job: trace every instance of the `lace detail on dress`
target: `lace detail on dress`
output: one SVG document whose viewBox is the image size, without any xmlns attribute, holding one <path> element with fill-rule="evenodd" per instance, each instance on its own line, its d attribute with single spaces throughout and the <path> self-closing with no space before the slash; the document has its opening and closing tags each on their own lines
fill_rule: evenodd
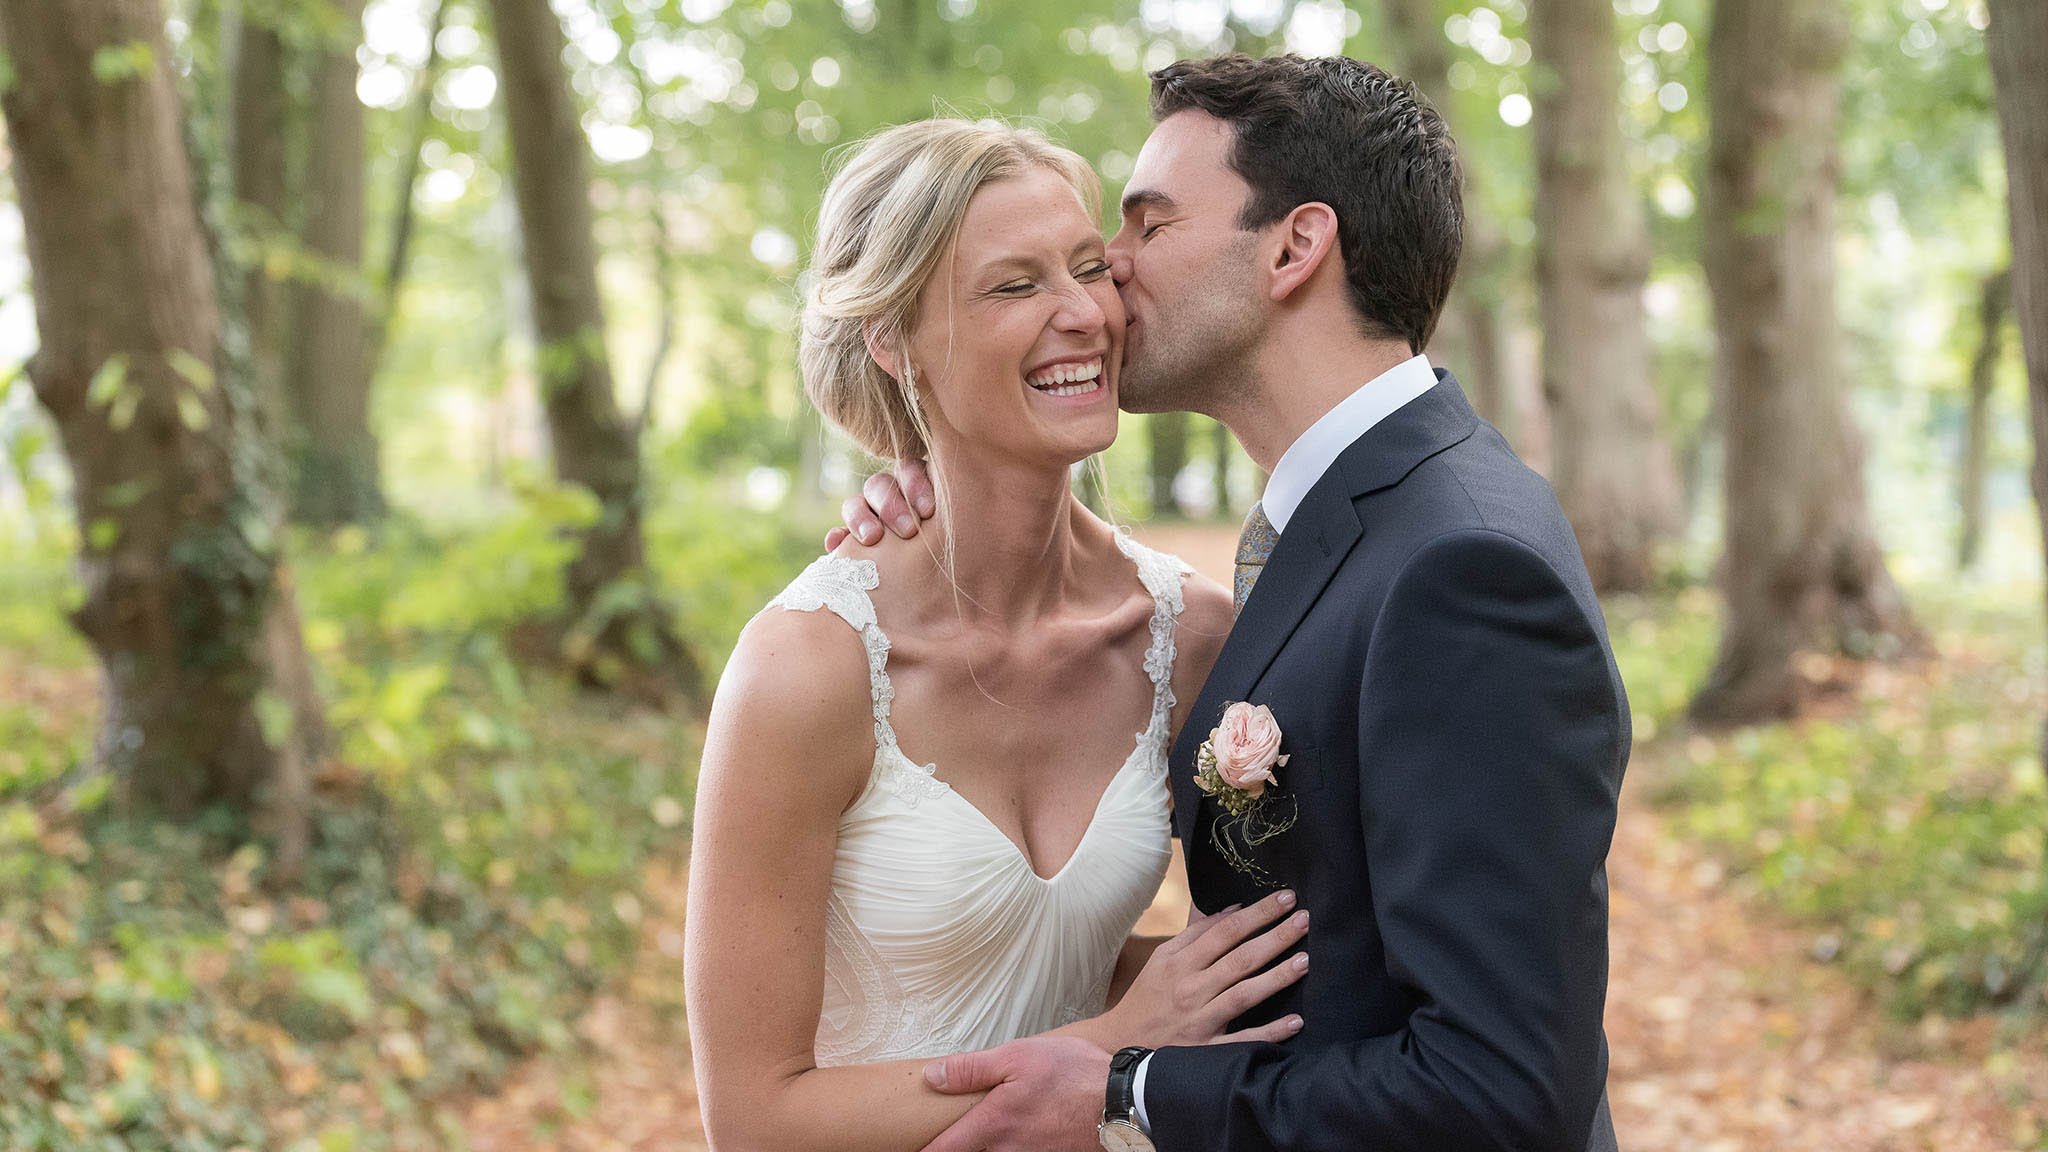
<svg viewBox="0 0 2048 1152">
<path fill-rule="evenodd" d="M 879 748 L 874 773 L 874 781 L 905 804 L 914 808 L 923 800 L 940 796 L 950 790 L 950 786 L 935 777 L 937 764 L 917 765 L 895 748 L 892 735 L 890 748 Z"/>
<path fill-rule="evenodd" d="M 909 995 L 852 920 L 837 892 L 828 897 L 825 920 L 826 930 L 824 1004 L 814 1042 L 814 1058 L 819 1067 L 866 1063 L 927 1049 L 933 1040 L 933 1013 L 930 1005 Z"/>
<path fill-rule="evenodd" d="M 1061 1028 L 1089 1019 L 1102 1013 L 1106 1006 L 1108 992 L 1113 976 L 1113 967 L 1100 969 L 1099 974 L 1084 992 L 1079 1003 L 1063 1005 L 1054 1017 L 1053 1028 Z"/>
<path fill-rule="evenodd" d="M 920 800 L 943 794 L 949 786 L 935 779 L 936 765 L 914 765 L 901 755 L 890 719 L 895 691 L 885 671 L 891 643 L 879 627 L 877 614 L 868 592 L 879 586 L 879 573 L 874 561 L 828 555 L 817 558 L 768 605 L 802 612 L 828 608 L 857 630 L 862 638 L 868 661 L 876 754 L 872 777 L 900 800 L 914 807 Z"/>
<path fill-rule="evenodd" d="M 1176 656 L 1175 630 L 1177 619 L 1184 609 L 1184 579 L 1193 572 L 1191 567 L 1179 557 L 1157 551 L 1137 542 L 1121 527 L 1116 534 L 1117 545 L 1137 567 L 1141 582 L 1154 598 L 1155 606 L 1150 622 L 1151 642 L 1144 657 L 1144 668 L 1154 687 L 1153 709 L 1146 730 L 1139 739 L 1164 744 L 1171 713 L 1176 701 L 1171 685 L 1172 670 Z"/>
</svg>

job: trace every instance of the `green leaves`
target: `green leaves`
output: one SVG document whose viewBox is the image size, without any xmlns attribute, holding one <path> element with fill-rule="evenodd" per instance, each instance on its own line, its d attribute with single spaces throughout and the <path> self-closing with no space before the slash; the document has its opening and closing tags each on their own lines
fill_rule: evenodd
<svg viewBox="0 0 2048 1152">
<path fill-rule="evenodd" d="M 156 64 L 155 54 L 149 43 L 142 41 L 133 41 L 126 43 L 100 46 L 93 54 L 91 66 L 95 78 L 104 84 L 112 84 L 139 77 L 153 70 Z"/>
<path fill-rule="evenodd" d="M 105 409 L 109 425 L 117 432 L 126 431 L 132 424 L 142 396 L 140 389 L 131 385 L 129 379 L 129 361 L 126 353 L 117 353 L 108 357 L 95 372 L 88 383 L 86 401 L 89 406 Z"/>
<path fill-rule="evenodd" d="M 173 348 L 166 356 L 166 363 L 201 395 L 211 394 L 215 385 L 215 375 L 211 366 L 196 356 L 180 348 Z"/>
<path fill-rule="evenodd" d="M 298 994 L 315 1004 L 338 1012 L 352 1024 L 364 1023 L 373 1011 L 370 992 L 354 956 L 334 929 L 322 929 L 289 936 L 267 938 L 257 950 L 258 963 L 272 974 L 283 976 Z"/>
<path fill-rule="evenodd" d="M 130 359 L 127 353 L 114 353 L 104 361 L 88 382 L 86 400 L 89 406 L 105 409 L 110 427 L 119 432 L 127 431 L 132 425 L 148 385 L 146 381 L 132 376 Z M 217 388 L 216 374 L 210 364 L 186 350 L 173 348 L 165 356 L 164 363 L 183 386 L 172 384 L 173 406 L 182 425 L 193 434 L 203 433 L 211 427 L 212 417 L 206 401 Z M 0 383 L 0 399 L 4 399 L 6 387 Z"/>
<path fill-rule="evenodd" d="M 90 379 L 87 392 L 87 404 L 97 407 L 105 407 L 122 395 L 126 387 L 128 360 L 126 354 L 116 353 L 105 360 Z"/>
<path fill-rule="evenodd" d="M 210 424 L 210 416 L 202 400 L 192 393 L 180 391 L 176 397 L 176 406 L 182 424 L 190 431 L 196 434 L 206 431 Z"/>
<path fill-rule="evenodd" d="M 2039 626 L 2033 605 L 1991 600 L 1974 588 L 1956 602 L 1922 589 L 1915 604 L 1939 633 L 1944 662 L 1911 667 L 1859 666 L 1811 654 L 1800 662 L 1801 674 L 1818 685 L 1859 667 L 1861 703 L 1794 725 L 1775 725 L 1723 735 L 1688 733 L 1654 742 L 1655 718 L 1685 695 L 1679 681 L 1697 682 L 1712 627 L 1708 613 L 1644 612 L 1640 601 L 1612 605 L 1610 617 L 1638 721 L 1637 761 L 1663 781 L 1674 828 L 1708 845 L 1760 888 L 1761 898 L 1812 926 L 1816 957 L 1845 965 L 1854 977 L 1876 989 L 1900 1016 L 1983 1011 L 2018 993 L 2031 936 L 2048 914 L 2048 832 L 2041 823 L 2043 780 L 2038 754 L 2038 718 L 2047 704 L 2028 670 L 2027 647 Z"/>
<path fill-rule="evenodd" d="M 112 549 L 119 540 L 121 533 L 121 526 L 119 521 L 111 517 L 98 517 L 89 523 L 87 533 L 87 544 L 93 551 L 103 553 Z"/>
<path fill-rule="evenodd" d="M 259 725 L 266 745 L 273 749 L 283 749 L 291 739 L 295 729 L 295 712 L 289 701 L 274 691 L 266 690 L 258 695 L 254 706 Z"/>
</svg>

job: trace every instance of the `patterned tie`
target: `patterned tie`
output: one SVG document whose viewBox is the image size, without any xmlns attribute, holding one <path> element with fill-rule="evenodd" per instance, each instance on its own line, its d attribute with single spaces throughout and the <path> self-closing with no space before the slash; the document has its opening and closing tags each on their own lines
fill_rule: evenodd
<svg viewBox="0 0 2048 1152">
<path fill-rule="evenodd" d="M 1248 516 L 1240 537 L 1235 559 L 1234 590 L 1234 616 L 1241 611 L 1266 562 L 1277 543 L 1278 533 L 1264 513 L 1262 504 L 1254 504 Z"/>
</svg>

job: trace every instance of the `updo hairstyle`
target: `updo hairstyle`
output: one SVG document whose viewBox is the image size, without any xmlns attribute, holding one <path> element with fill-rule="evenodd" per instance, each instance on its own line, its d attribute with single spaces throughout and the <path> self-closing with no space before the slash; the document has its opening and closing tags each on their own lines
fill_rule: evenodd
<svg viewBox="0 0 2048 1152">
<path fill-rule="evenodd" d="M 917 397 L 907 341 L 923 292 L 949 257 L 973 195 L 986 185 L 1042 166 L 1070 183 L 1092 220 L 1100 211 L 1100 182 L 1085 160 L 1034 130 L 987 121 L 935 118 L 887 128 L 852 148 L 823 197 L 811 264 L 803 275 L 799 363 L 806 391 L 819 411 L 866 450 L 882 458 L 931 458 L 931 437 Z M 895 348 L 901 378 L 887 375 L 870 354 L 863 332 L 872 325 L 878 346 Z"/>
</svg>

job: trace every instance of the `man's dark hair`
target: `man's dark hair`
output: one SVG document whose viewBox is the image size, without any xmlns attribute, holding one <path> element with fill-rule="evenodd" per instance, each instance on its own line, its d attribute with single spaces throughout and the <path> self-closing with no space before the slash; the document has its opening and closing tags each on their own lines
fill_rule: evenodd
<svg viewBox="0 0 2048 1152">
<path fill-rule="evenodd" d="M 1447 124 L 1411 84 L 1371 64 L 1343 57 L 1305 58 L 1292 54 L 1265 59 L 1234 54 L 1179 62 L 1152 73 L 1151 107 L 1155 122 L 1188 109 L 1231 123 L 1236 141 L 1229 162 L 1252 189 L 1237 224 L 1251 230 L 1280 220 L 1302 203 L 1322 202 L 1334 209 L 1349 295 L 1368 337 L 1402 339 L 1418 354 L 1428 342 L 1454 278 L 1462 246 L 1461 172 Z"/>
</svg>

